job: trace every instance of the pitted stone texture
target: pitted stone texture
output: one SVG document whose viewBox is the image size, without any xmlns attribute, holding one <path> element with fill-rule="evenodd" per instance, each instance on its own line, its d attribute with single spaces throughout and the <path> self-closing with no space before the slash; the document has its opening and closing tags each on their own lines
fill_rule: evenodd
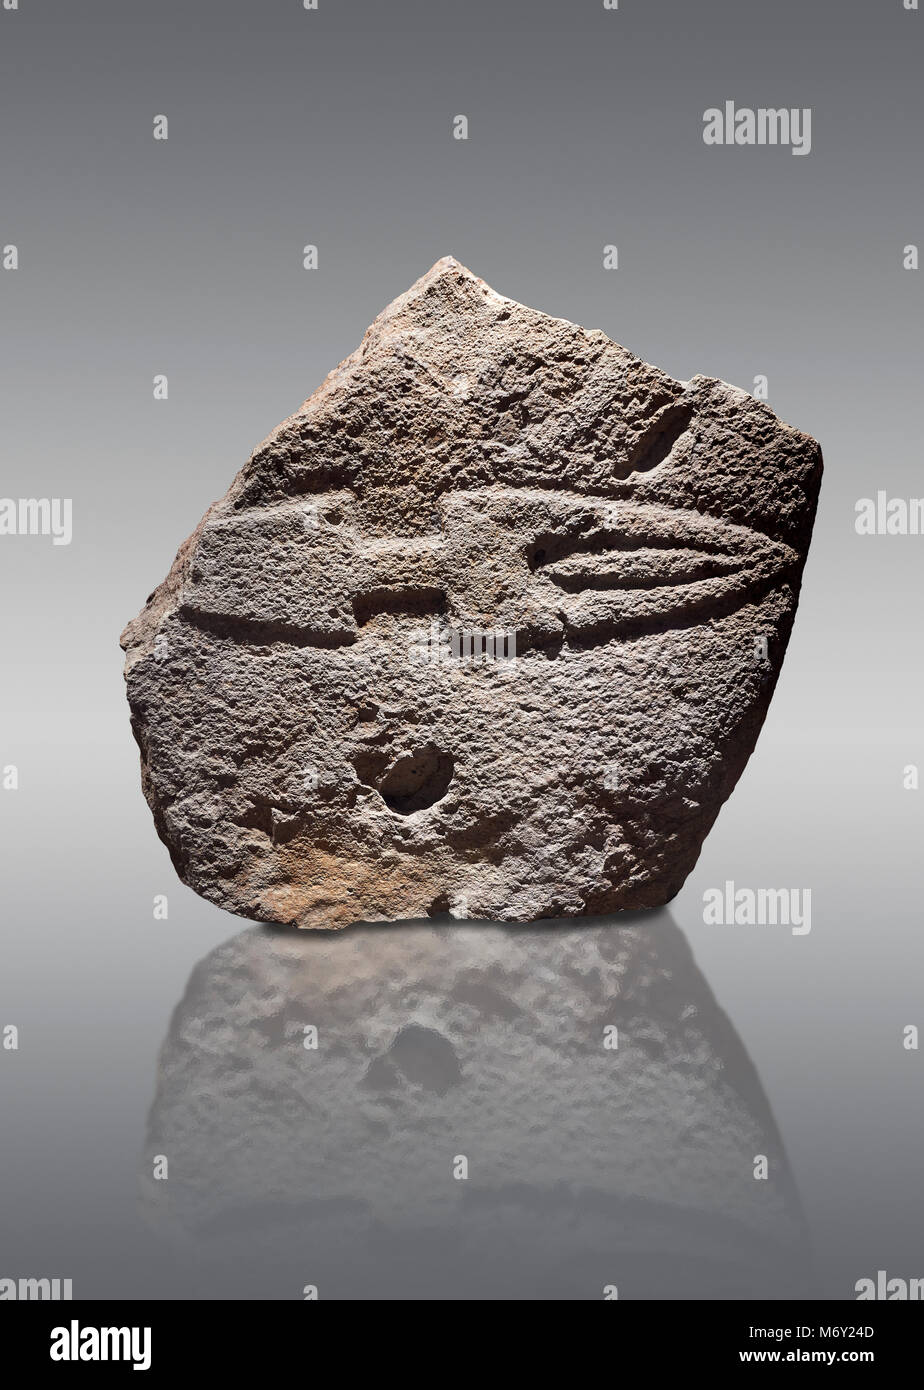
<svg viewBox="0 0 924 1390">
<path fill-rule="evenodd" d="M 504 299 L 453 260 L 446 258 L 380 315 L 357 350 L 259 448 L 182 548 L 167 578 L 123 634 L 127 685 L 146 796 L 180 877 L 207 899 L 250 918 L 324 928 L 450 912 L 459 917 L 522 921 L 659 906 L 677 894 L 755 745 L 791 631 L 822 473 L 819 446 L 740 390 L 711 379 L 677 382 L 604 337 Z M 451 636 L 500 630 L 515 644 L 516 660 L 467 661 Z"/>
<path fill-rule="evenodd" d="M 213 1297 L 293 1297 L 309 1279 L 325 1298 L 602 1298 L 604 1285 L 617 1284 L 620 1299 L 804 1297 L 811 1293 L 810 1257 L 803 1216 L 781 1140 L 753 1065 L 666 912 L 648 917 L 526 927 L 448 924 L 362 927 L 339 936 L 250 928 L 214 950 L 193 972 L 161 1053 L 142 1169 L 143 1210 L 163 1236 L 195 1246 L 194 1264 Z M 157 1154 L 170 1156 L 169 1182 L 150 1176 Z M 755 1155 L 767 1158 L 768 1180 L 754 1181 Z"/>
</svg>

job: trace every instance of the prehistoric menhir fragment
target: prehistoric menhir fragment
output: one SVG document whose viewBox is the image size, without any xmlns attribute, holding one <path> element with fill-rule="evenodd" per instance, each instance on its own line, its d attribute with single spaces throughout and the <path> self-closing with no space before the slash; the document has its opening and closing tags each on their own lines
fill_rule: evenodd
<svg viewBox="0 0 924 1390">
<path fill-rule="evenodd" d="M 774 689 L 794 616 L 822 472 L 819 446 L 744 392 L 710 378 L 678 383 L 605 337 L 506 300 L 448 257 L 378 316 L 358 349 L 263 443 L 182 547 L 167 578 L 123 634 L 127 686 L 146 795 L 180 877 L 209 900 L 248 917 L 315 928 L 434 915 L 520 921 L 660 906 L 677 894 L 752 751 Z"/>
</svg>

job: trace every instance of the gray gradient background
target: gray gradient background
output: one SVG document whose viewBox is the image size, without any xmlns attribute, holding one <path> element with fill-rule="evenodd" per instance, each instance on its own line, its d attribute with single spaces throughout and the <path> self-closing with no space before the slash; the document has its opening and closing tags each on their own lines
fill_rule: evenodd
<svg viewBox="0 0 924 1390">
<path fill-rule="evenodd" d="M 921 1054 L 902 1050 L 902 1026 L 922 1023 L 921 795 L 901 789 L 902 765 L 923 761 L 920 537 L 857 537 L 852 519 L 860 495 L 920 495 L 921 277 L 900 269 L 903 244 L 923 241 L 921 123 L 923 18 L 894 0 L 624 0 L 616 14 L 596 3 L 326 0 L 307 14 L 297 0 L 22 0 L 18 13 L 0 11 L 0 242 L 20 246 L 21 269 L 0 275 L 3 495 L 73 496 L 75 535 L 70 548 L 27 536 L 0 541 L 3 582 L 0 763 L 18 763 L 22 789 L 0 795 L 3 855 L 0 1020 L 20 1025 L 20 1052 L 0 1054 L 0 1275 L 69 1275 L 83 1298 L 190 1293 L 182 1268 L 162 1252 L 138 1213 L 138 1173 L 159 1048 L 194 963 L 245 926 L 178 884 L 143 801 L 122 687 L 118 633 L 168 568 L 177 547 L 259 441 L 353 348 L 374 315 L 442 255 L 453 254 L 505 295 L 608 334 L 681 379 L 702 372 L 746 387 L 766 373 L 775 410 L 822 442 L 827 469 L 799 615 L 771 712 L 754 756 L 671 913 L 756 1065 L 786 1145 L 816 1247 L 821 1293 L 847 1299 L 862 1275 L 923 1276 Z M 705 147 L 701 112 L 724 103 L 813 107 L 813 152 Z M 812 887 L 813 932 L 702 925 L 702 891 L 729 878 L 743 885 Z M 170 921 L 152 921 L 152 895 L 169 894 Z M 169 375 L 170 402 L 152 401 L 151 378 Z M 455 112 L 471 119 L 467 144 L 450 137 Z M 620 271 L 602 271 L 604 244 L 619 245 Z M 301 269 L 301 247 L 319 245 L 320 270 Z M 154 114 L 169 115 L 169 142 L 151 139 Z M 277 1293 L 255 1268 L 251 1294 Z"/>
</svg>

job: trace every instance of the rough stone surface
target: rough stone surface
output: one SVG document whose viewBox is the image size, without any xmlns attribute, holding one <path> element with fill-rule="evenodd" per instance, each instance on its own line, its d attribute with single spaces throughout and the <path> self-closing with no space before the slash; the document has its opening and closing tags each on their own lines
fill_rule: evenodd
<svg viewBox="0 0 924 1390">
<path fill-rule="evenodd" d="M 216 949 L 194 970 L 162 1050 L 141 1169 L 143 1211 L 165 1240 L 187 1246 L 210 1297 L 297 1297 L 306 1281 L 318 1284 L 321 1298 L 601 1298 L 604 1284 L 616 1283 L 620 1298 L 796 1298 L 810 1293 L 810 1258 L 801 1208 L 779 1135 L 754 1067 L 699 971 L 681 934 L 666 912 L 650 916 L 533 927 L 445 924 L 362 927 L 341 935 L 250 928 Z M 169 1182 L 151 1176 L 157 1154 L 169 1156 Z M 755 1155 L 768 1158 L 768 1180 L 754 1181 Z M 453 1178 L 458 1155 L 468 1159 L 468 1178 Z M 313 1027 L 318 1047 L 303 1046 Z"/>
<path fill-rule="evenodd" d="M 793 621 L 822 473 L 819 446 L 745 393 L 715 379 L 674 380 L 605 337 L 506 300 L 452 259 L 444 259 L 376 319 L 357 350 L 261 445 L 181 549 L 167 578 L 123 634 L 127 685 L 146 796 L 180 877 L 208 900 L 255 919 L 323 928 L 441 914 L 496 920 L 526 920 L 661 906 L 678 892 L 752 751 L 771 697 Z M 468 634 L 513 633 L 515 660 L 466 660 Z"/>
</svg>

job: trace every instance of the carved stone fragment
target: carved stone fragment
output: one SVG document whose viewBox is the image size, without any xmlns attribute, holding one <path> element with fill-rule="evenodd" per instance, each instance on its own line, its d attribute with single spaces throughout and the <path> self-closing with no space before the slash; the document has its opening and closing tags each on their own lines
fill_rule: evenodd
<svg viewBox="0 0 924 1390">
<path fill-rule="evenodd" d="M 181 549 L 167 578 L 123 634 L 127 686 L 146 795 L 180 877 L 207 899 L 248 917 L 315 928 L 434 915 L 518 921 L 654 907 L 676 895 L 752 751 L 774 688 L 793 621 L 821 478 L 820 447 L 744 392 L 714 379 L 674 380 L 605 337 L 507 300 L 448 257 L 380 314 L 355 352 L 262 444 Z"/>
</svg>

